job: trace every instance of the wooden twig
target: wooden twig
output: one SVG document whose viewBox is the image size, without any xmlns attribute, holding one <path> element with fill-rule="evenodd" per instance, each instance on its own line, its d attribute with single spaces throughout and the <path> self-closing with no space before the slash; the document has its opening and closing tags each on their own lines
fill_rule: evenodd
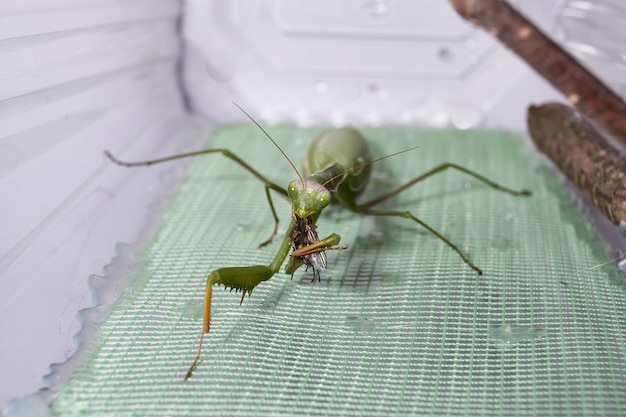
<svg viewBox="0 0 626 417">
<path fill-rule="evenodd" d="M 527 122 L 530 134 L 538 149 L 547 155 L 570 180 L 583 192 L 604 215 L 615 224 L 626 221 L 626 158 L 609 145 L 605 138 L 592 124 L 573 108 L 559 103 L 547 103 L 537 106 L 529 106 Z"/>
<path fill-rule="evenodd" d="M 577 61 L 503 0 L 450 0 L 453 7 L 464 18 L 482 27 L 495 36 L 524 60 L 541 75 L 564 94 L 567 98 L 580 112 L 611 133 L 620 141 L 626 145 L 626 104 L 622 98 L 605 85 Z"/>
</svg>

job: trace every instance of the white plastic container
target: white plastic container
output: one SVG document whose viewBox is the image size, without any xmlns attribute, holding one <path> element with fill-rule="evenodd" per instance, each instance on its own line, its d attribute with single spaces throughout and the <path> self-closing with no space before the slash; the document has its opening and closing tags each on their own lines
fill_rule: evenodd
<svg viewBox="0 0 626 417">
<path fill-rule="evenodd" d="M 77 310 L 93 307 L 88 277 L 101 274 L 120 242 L 133 243 L 147 239 L 155 226 L 150 206 L 166 197 L 184 172 L 168 167 L 132 171 L 114 168 L 102 154 L 106 148 L 133 160 L 200 148 L 212 126 L 244 119 L 231 102 L 235 101 L 264 123 L 293 122 L 300 124 L 395 124 L 453 126 L 462 129 L 485 126 L 524 131 L 526 105 L 558 98 L 558 94 L 522 62 L 485 33 L 462 20 L 445 0 L 268 1 L 146 0 L 120 2 L 112 0 L 6 0 L 0 4 L 0 287 L 3 301 L 0 316 L 0 408 L 12 397 L 28 395 L 40 389 L 50 364 L 66 361 L 78 347 L 73 337 L 82 326 L 76 319 Z M 623 35 L 624 6 L 617 0 L 595 2 L 518 0 L 511 2 L 547 32 L 567 46 L 623 93 L 624 66 L 618 33 Z M 590 18 L 604 21 L 602 31 L 585 24 Z"/>
</svg>

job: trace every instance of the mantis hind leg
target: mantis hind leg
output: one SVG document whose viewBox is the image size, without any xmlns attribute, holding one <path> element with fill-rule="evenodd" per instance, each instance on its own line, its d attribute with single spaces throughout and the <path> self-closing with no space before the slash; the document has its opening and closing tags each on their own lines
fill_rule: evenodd
<svg viewBox="0 0 626 417">
<path fill-rule="evenodd" d="M 443 163 L 399 187 L 372 200 L 366 202 L 360 205 L 360 209 L 365 210 L 370 208 L 398 194 L 416 184 L 434 175 L 442 172 L 450 168 L 457 170 L 475 178 L 489 186 L 499 191 L 507 193 L 516 196 L 530 196 L 532 193 L 528 190 L 515 190 L 501 185 L 473 171 L 453 163 Z"/>
<path fill-rule="evenodd" d="M 373 210 L 372 207 L 398 194 L 416 184 L 434 175 L 442 172 L 450 168 L 457 170 L 475 178 L 493 188 L 499 191 L 507 193 L 516 196 L 530 196 L 531 192 L 525 189 L 519 190 L 515 190 L 501 185 L 473 171 L 453 163 L 443 163 L 410 181 L 405 184 L 363 204 L 358 206 L 358 211 L 364 214 L 379 216 L 400 217 L 409 219 L 423 227 L 445 243 L 461 257 L 463 261 L 480 275 L 484 272 L 471 262 L 463 252 L 453 243 L 439 232 L 417 217 L 408 211 L 384 210 Z"/>
<path fill-rule="evenodd" d="M 468 259 L 466 255 L 453 243 L 439 232 L 417 217 L 408 211 L 397 211 L 375 210 L 366 210 L 361 213 L 369 215 L 397 217 L 406 218 L 411 220 L 423 227 L 446 244 L 459 255 L 466 264 L 480 275 L 482 275 L 483 271 Z"/>
</svg>

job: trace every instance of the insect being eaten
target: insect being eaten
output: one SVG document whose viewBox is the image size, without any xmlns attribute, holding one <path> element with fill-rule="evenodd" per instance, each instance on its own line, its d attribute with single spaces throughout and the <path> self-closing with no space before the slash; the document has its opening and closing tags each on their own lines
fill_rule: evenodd
<svg viewBox="0 0 626 417">
<path fill-rule="evenodd" d="M 291 250 L 291 256 L 285 267 L 285 272 L 292 275 L 302 265 L 313 270 L 313 280 L 320 280 L 320 272 L 325 270 L 327 265 L 326 251 L 347 249 L 339 245 L 341 237 L 334 233 L 320 240 L 315 226 L 321 213 L 333 200 L 351 212 L 367 215 L 406 218 L 424 228 L 456 252 L 464 262 L 481 276 L 483 271 L 472 263 L 456 245 L 409 211 L 376 209 L 377 205 L 397 195 L 412 186 L 438 173 L 451 169 L 464 173 L 497 190 L 516 196 L 528 196 L 532 193 L 527 190 L 514 190 L 498 184 L 464 167 L 451 163 L 443 163 L 400 186 L 364 203 L 358 203 L 357 198 L 369 181 L 372 165 L 376 162 L 416 148 L 409 149 L 376 159 L 372 159 L 367 141 L 358 131 L 350 127 L 328 129 L 313 141 L 306 156 L 303 176 L 275 141 L 244 109 L 235 104 L 269 139 L 287 160 L 299 177 L 290 182 L 286 189 L 268 179 L 231 151 L 223 148 L 208 149 L 147 161 L 131 163 L 120 161 L 106 150 L 105 154 L 116 164 L 128 167 L 146 166 L 182 158 L 217 153 L 229 158 L 264 183 L 266 196 L 274 219 L 274 228 L 269 238 L 258 246 L 267 246 L 277 234 L 279 221 L 271 195 L 273 191 L 289 199 L 292 206 L 292 218 L 273 259 L 268 265 L 259 265 L 219 268 L 209 274 L 206 284 L 202 332 L 199 340 L 197 353 L 184 379 L 190 378 L 200 361 L 203 339 L 210 329 L 212 293 L 214 284 L 242 293 L 240 304 L 251 293 L 256 286 L 277 274 Z"/>
</svg>

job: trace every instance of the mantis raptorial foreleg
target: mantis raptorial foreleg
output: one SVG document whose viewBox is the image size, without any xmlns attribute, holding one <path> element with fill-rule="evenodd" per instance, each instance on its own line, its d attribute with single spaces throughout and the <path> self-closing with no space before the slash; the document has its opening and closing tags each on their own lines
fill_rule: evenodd
<svg viewBox="0 0 626 417">
<path fill-rule="evenodd" d="M 185 377 L 186 380 L 192 375 L 197 365 L 200 358 L 204 336 L 210 331 L 211 310 L 212 302 L 213 285 L 223 285 L 227 288 L 234 289 L 242 292 L 241 304 L 246 294 L 250 295 L 256 285 L 271 278 L 276 272 L 270 266 L 260 265 L 255 266 L 233 267 L 222 268 L 212 271 L 207 280 L 204 304 L 203 321 L 203 327 L 198 346 L 197 354 Z M 289 246 L 286 250 L 288 254 Z"/>
<path fill-rule="evenodd" d="M 334 233 L 315 243 L 293 250 L 292 255 L 292 261 L 287 264 L 285 268 L 285 272 L 293 277 L 293 273 L 301 266 L 306 263 L 302 260 L 308 255 L 324 252 L 330 250 L 340 250 L 347 249 L 346 245 L 341 247 L 335 246 L 340 243 L 341 238 L 338 234 Z M 316 269 L 314 268 L 314 274 L 313 281 L 315 280 L 316 274 Z M 319 273 L 317 274 L 318 282 L 320 279 Z"/>
<path fill-rule="evenodd" d="M 288 232 L 283 239 L 279 248 L 272 262 L 268 265 L 259 265 L 251 266 L 219 268 L 211 272 L 207 278 L 204 305 L 203 320 L 203 327 L 199 342 L 197 354 L 185 377 L 186 380 L 191 376 L 197 365 L 200 358 L 204 336 L 210 331 L 211 312 L 213 285 L 219 285 L 242 292 L 241 304 L 246 294 L 250 295 L 255 287 L 260 283 L 269 279 L 278 272 L 291 247 L 291 240 Z M 294 222 L 292 219 L 289 229 L 293 227 Z"/>
<path fill-rule="evenodd" d="M 211 272 L 207 277 L 203 317 L 203 327 L 199 342 L 197 354 L 185 377 L 186 380 L 192 375 L 199 361 L 204 337 L 210 330 L 213 285 L 222 285 L 226 288 L 242 293 L 240 304 L 242 303 L 246 295 L 250 295 L 255 287 L 262 282 L 272 278 L 279 270 L 292 246 L 291 231 L 294 225 L 294 220 L 292 220 L 288 230 L 280 245 L 272 262 L 268 265 L 261 265 L 219 268 Z M 332 249 L 345 249 L 334 247 L 340 242 L 341 237 L 334 233 L 320 241 L 302 248 L 292 254 L 294 261 L 305 255 Z M 292 274 L 302 262 L 297 265 L 289 261 L 285 271 Z"/>
</svg>

